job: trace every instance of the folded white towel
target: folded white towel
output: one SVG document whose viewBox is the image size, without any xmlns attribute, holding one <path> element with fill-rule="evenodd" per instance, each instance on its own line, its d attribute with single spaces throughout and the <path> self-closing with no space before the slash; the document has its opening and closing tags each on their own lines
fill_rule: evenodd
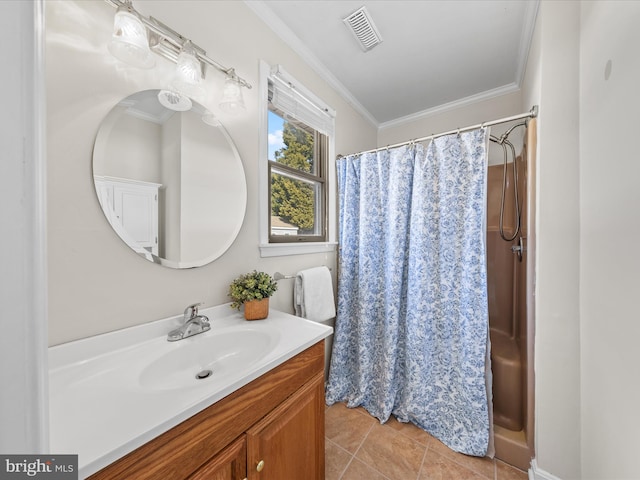
<svg viewBox="0 0 640 480">
<path fill-rule="evenodd" d="M 316 321 L 325 321 L 335 317 L 336 313 L 332 282 L 330 271 L 326 266 L 322 266 L 300 271 L 296 275 L 294 287 L 294 305 L 296 315 L 308 319 Z"/>
</svg>

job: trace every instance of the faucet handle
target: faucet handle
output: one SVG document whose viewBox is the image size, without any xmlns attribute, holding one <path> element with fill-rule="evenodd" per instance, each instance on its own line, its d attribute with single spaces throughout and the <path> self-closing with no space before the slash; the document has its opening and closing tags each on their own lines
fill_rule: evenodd
<svg viewBox="0 0 640 480">
<path fill-rule="evenodd" d="M 200 303 L 190 304 L 192 305 L 187 306 L 185 310 L 184 311 L 184 321 L 188 321 L 192 319 L 198 315 L 198 307 L 202 305 L 201 301 Z"/>
</svg>

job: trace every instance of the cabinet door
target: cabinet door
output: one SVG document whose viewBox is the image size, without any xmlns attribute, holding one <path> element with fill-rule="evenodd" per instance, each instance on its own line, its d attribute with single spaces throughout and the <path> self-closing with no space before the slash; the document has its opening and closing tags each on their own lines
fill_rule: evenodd
<svg viewBox="0 0 640 480">
<path fill-rule="evenodd" d="M 187 479 L 189 480 L 246 480 L 246 437 L 243 435 L 214 457 Z"/>
<path fill-rule="evenodd" d="M 143 248 L 150 248 L 153 253 L 157 254 L 158 216 L 158 211 L 157 190 L 152 188 L 130 185 L 116 185 L 114 188 L 114 207 L 116 215 L 121 224 L 130 236 Z"/>
<path fill-rule="evenodd" d="M 296 479 L 313 480 L 324 480 L 324 374 L 320 373 L 249 430 L 247 434 L 247 471 L 249 480 L 292 480 Z"/>
</svg>

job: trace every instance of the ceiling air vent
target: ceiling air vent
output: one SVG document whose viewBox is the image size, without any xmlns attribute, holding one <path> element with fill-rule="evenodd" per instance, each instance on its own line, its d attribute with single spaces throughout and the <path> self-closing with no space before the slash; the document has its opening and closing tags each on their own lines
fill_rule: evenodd
<svg viewBox="0 0 640 480">
<path fill-rule="evenodd" d="M 352 32 L 365 52 L 382 42 L 382 39 L 365 7 L 363 6 L 345 18 L 343 20 L 348 27 Z"/>
</svg>

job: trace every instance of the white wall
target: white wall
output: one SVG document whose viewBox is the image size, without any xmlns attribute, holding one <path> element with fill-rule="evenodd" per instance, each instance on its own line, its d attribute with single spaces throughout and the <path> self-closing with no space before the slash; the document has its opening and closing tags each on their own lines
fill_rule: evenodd
<svg viewBox="0 0 640 480">
<path fill-rule="evenodd" d="M 161 183 L 159 160 L 161 145 L 161 125 L 129 115 L 124 107 L 115 107 L 109 114 L 101 126 L 96 138 L 96 147 L 93 153 L 93 162 L 95 175 L 104 175 L 156 183 Z"/>
<path fill-rule="evenodd" d="M 245 181 L 244 175 L 222 131 L 201 121 L 200 116 L 182 114 L 181 179 L 181 233 L 179 261 L 196 263 L 210 257 L 213 252 L 217 253 L 229 243 L 225 239 L 238 228 L 237 218 L 244 212 L 244 205 L 235 199 L 241 196 L 241 186 Z"/>
<path fill-rule="evenodd" d="M 159 57 L 156 69 L 146 71 L 122 65 L 106 51 L 115 10 L 103 1 L 46 1 L 47 110 L 49 233 L 49 344 L 56 344 L 177 314 L 188 304 L 202 300 L 207 306 L 228 302 L 227 288 L 230 281 L 239 274 L 256 268 L 269 272 L 293 273 L 303 268 L 321 265 L 335 266 L 335 254 L 315 254 L 261 259 L 258 248 L 258 112 L 259 58 L 271 64 L 281 64 L 296 78 L 337 111 L 336 128 L 336 152 L 353 152 L 376 146 L 376 130 L 323 81 L 242 2 L 232 1 L 201 2 L 193 1 L 171 2 L 158 0 L 135 3 L 144 15 L 152 15 L 192 39 L 222 64 L 233 67 L 255 87 L 244 91 L 247 112 L 235 119 L 216 111 L 237 145 L 244 164 L 248 187 L 247 210 L 243 226 L 235 243 L 222 257 L 205 267 L 186 270 L 173 270 L 141 260 L 112 232 L 100 210 L 91 179 L 91 151 L 100 121 L 119 100 L 136 91 L 162 87 L 171 77 L 173 64 Z M 281 282 L 279 290 L 273 298 L 273 307 L 292 312 L 292 282 Z M 221 92 L 223 76 L 212 73 L 207 80 Z M 213 106 L 220 97 L 209 99 Z"/>
<path fill-rule="evenodd" d="M 612 1 L 582 2 L 580 24 L 580 274 L 582 440 L 582 479 L 625 479 L 638 478 L 638 464 L 640 421 L 640 387 L 638 367 L 640 363 L 640 317 L 637 304 L 640 291 L 640 260 L 635 247 L 640 236 L 640 162 L 638 158 L 638 113 L 640 109 L 640 27 L 640 2 Z"/>
<path fill-rule="evenodd" d="M 404 122 L 379 129 L 378 142 L 379 147 L 436 134 L 455 129 L 479 124 L 483 122 L 528 112 L 534 104 L 522 108 L 521 91 L 502 95 L 426 116 L 418 120 Z M 488 165 L 504 164 L 504 153 L 502 147 L 490 141 L 488 152 Z M 516 155 L 520 153 L 523 141 L 524 128 L 517 128 L 510 134 L 509 139 L 516 149 Z M 522 122 L 516 121 L 490 127 L 490 134 L 498 137 L 512 126 Z M 508 149 L 507 161 L 512 162 L 512 155 Z"/>
<path fill-rule="evenodd" d="M 571 1 L 543 1 L 540 6 L 534 40 L 527 67 L 523 91 L 525 101 L 540 104 L 538 139 L 537 179 L 536 272 L 535 402 L 536 408 L 536 460 L 540 469 L 564 479 L 576 479 L 581 477 L 580 460 L 581 427 L 580 422 L 580 385 L 579 250 L 580 246 L 579 225 L 578 83 L 579 37 L 579 3 Z"/>
<path fill-rule="evenodd" d="M 162 240 L 159 246 L 160 257 L 176 261 L 180 260 L 181 238 L 180 232 L 181 226 L 181 207 L 182 185 L 180 160 L 182 115 L 173 115 L 162 125 L 161 170 L 161 178 L 160 182 L 163 186 L 159 196 L 159 229 Z"/>
<path fill-rule="evenodd" d="M 640 356 L 636 340 L 640 331 L 635 303 L 640 284 L 637 276 L 640 260 L 624 246 L 640 233 L 637 218 L 640 190 L 636 187 L 640 166 L 635 158 L 636 114 L 639 106 L 640 62 L 637 53 L 640 35 L 635 23 L 640 15 L 640 3 L 598 1 L 594 2 L 542 2 L 523 89 L 524 104 L 540 103 L 538 173 L 538 248 L 536 307 L 536 436 L 537 464 L 541 470 L 562 478 L 624 479 L 637 477 L 640 388 L 636 379 Z"/>
<path fill-rule="evenodd" d="M 443 132 L 476 124 L 529 111 L 532 105 L 522 110 L 521 91 L 511 93 L 476 102 L 471 104 L 428 116 L 418 120 L 387 127 L 380 130 L 378 137 L 378 146 L 383 146 Z M 503 125 L 492 127 L 492 133 L 505 131 L 509 126 Z M 520 134 L 520 141 L 515 143 L 514 146 L 522 143 Z M 515 130 L 514 136 L 519 133 Z"/>
<path fill-rule="evenodd" d="M 42 20 L 41 2 L 16 1 L 0 1 L 0 44 L 11 47 L 2 49 L 3 74 L 0 78 L 0 90 L 7 92 L 0 115 L 0 144 L 3 150 L 0 165 L 0 325 L 0 452 L 7 454 L 46 453 L 48 449 L 48 409 L 46 337 L 46 249 L 45 158 L 44 154 L 42 53 L 40 48 Z"/>
</svg>

